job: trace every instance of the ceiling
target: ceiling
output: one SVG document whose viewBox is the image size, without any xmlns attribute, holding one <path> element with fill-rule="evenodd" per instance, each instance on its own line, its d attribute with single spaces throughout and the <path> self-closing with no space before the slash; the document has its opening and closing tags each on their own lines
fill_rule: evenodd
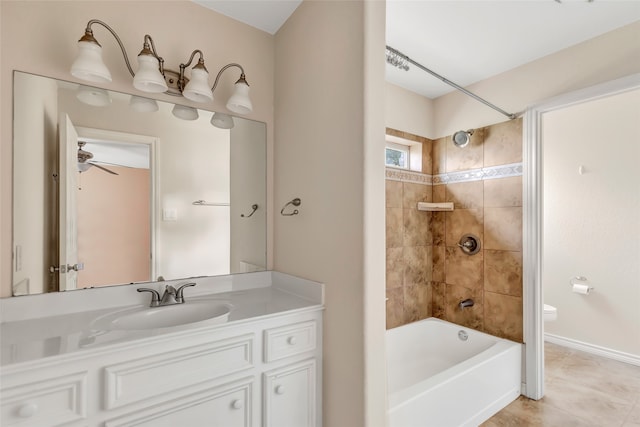
<svg viewBox="0 0 640 427">
<path fill-rule="evenodd" d="M 275 34 L 303 0 L 191 0 L 196 3 L 239 21 L 264 31 L 270 34 Z"/>
<path fill-rule="evenodd" d="M 640 20 L 640 0 L 527 0 L 502 0 L 498 1 L 480 0 L 465 1 L 459 0 L 387 0 L 386 39 L 388 45 L 400 51 L 415 61 L 463 87 L 509 70 L 633 22 Z M 300 4 L 299 0 L 268 0 L 218 1 L 192 0 L 197 3 L 267 32 L 274 34 Z M 429 98 L 434 98 L 455 90 L 440 80 L 413 66 L 407 72 L 387 64 L 386 73 L 387 81 Z"/>
</svg>

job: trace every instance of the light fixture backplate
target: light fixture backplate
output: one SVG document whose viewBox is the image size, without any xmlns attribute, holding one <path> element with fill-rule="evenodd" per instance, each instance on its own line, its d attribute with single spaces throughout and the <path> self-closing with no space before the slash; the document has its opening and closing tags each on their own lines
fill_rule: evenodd
<svg viewBox="0 0 640 427">
<path fill-rule="evenodd" d="M 165 81 L 168 87 L 168 89 L 165 93 L 169 95 L 176 96 L 182 96 L 182 92 L 179 83 L 180 74 L 177 72 L 172 70 L 164 69 L 164 75 Z M 184 80 L 183 85 L 183 89 L 188 84 L 189 80 L 186 76 L 182 79 Z"/>
</svg>

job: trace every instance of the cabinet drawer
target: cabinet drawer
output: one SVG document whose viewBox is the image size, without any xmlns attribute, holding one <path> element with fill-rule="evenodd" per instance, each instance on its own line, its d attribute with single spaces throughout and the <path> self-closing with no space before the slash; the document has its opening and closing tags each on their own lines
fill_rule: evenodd
<svg viewBox="0 0 640 427">
<path fill-rule="evenodd" d="M 316 321 L 309 321 L 300 323 L 264 330 L 264 361 L 267 363 L 295 355 L 314 350 L 316 347 Z"/>
<path fill-rule="evenodd" d="M 253 425 L 254 409 L 254 399 L 256 384 L 254 377 L 249 377 L 240 380 L 178 398 L 147 408 L 137 410 L 132 413 L 119 418 L 107 421 L 104 427 L 166 427 L 189 426 L 238 427 L 249 427 Z"/>
<path fill-rule="evenodd" d="M 126 362 L 116 364 L 106 367 L 104 371 L 106 388 L 105 405 L 106 409 L 111 409 L 153 397 L 167 394 L 189 386 L 248 369 L 253 368 L 253 352 L 254 334 L 246 334 L 232 339 L 222 340 Z"/>
<path fill-rule="evenodd" d="M 87 372 L 82 372 L 14 387 L 3 388 L 1 392 L 2 397 L 0 425 L 5 426 L 19 425 L 21 427 L 34 426 L 59 426 L 86 419 L 87 413 L 86 395 L 87 391 Z"/>
</svg>

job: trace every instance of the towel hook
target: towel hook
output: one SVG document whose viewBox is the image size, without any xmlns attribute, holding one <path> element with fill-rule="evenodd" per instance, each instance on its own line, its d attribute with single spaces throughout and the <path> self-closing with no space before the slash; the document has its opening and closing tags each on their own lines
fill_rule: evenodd
<svg viewBox="0 0 640 427">
<path fill-rule="evenodd" d="M 301 205 L 301 199 L 299 198 L 294 198 L 286 204 L 285 204 L 281 210 L 281 215 L 286 216 L 293 216 L 299 214 L 299 211 L 295 208 L 292 213 L 284 213 L 284 210 L 290 205 L 297 207 Z"/>
<path fill-rule="evenodd" d="M 257 210 L 259 206 L 257 205 L 259 204 L 254 204 L 250 207 L 252 208 L 252 212 L 248 215 L 243 214 L 239 215 L 244 218 L 246 217 L 247 218 L 251 217 Z"/>
</svg>

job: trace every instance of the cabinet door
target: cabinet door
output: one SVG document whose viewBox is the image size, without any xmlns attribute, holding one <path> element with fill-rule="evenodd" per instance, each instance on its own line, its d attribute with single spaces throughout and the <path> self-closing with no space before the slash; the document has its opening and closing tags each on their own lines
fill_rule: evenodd
<svg viewBox="0 0 640 427">
<path fill-rule="evenodd" d="M 264 374 L 264 410 L 263 427 L 316 427 L 316 361 L 312 359 L 306 361 L 270 371 Z"/>
<path fill-rule="evenodd" d="M 227 427 L 252 427 L 253 403 L 253 398 L 255 384 L 254 377 L 242 380 L 173 400 L 147 409 L 143 409 L 127 416 L 105 422 L 105 427 L 171 427 L 186 426 Z"/>
</svg>

